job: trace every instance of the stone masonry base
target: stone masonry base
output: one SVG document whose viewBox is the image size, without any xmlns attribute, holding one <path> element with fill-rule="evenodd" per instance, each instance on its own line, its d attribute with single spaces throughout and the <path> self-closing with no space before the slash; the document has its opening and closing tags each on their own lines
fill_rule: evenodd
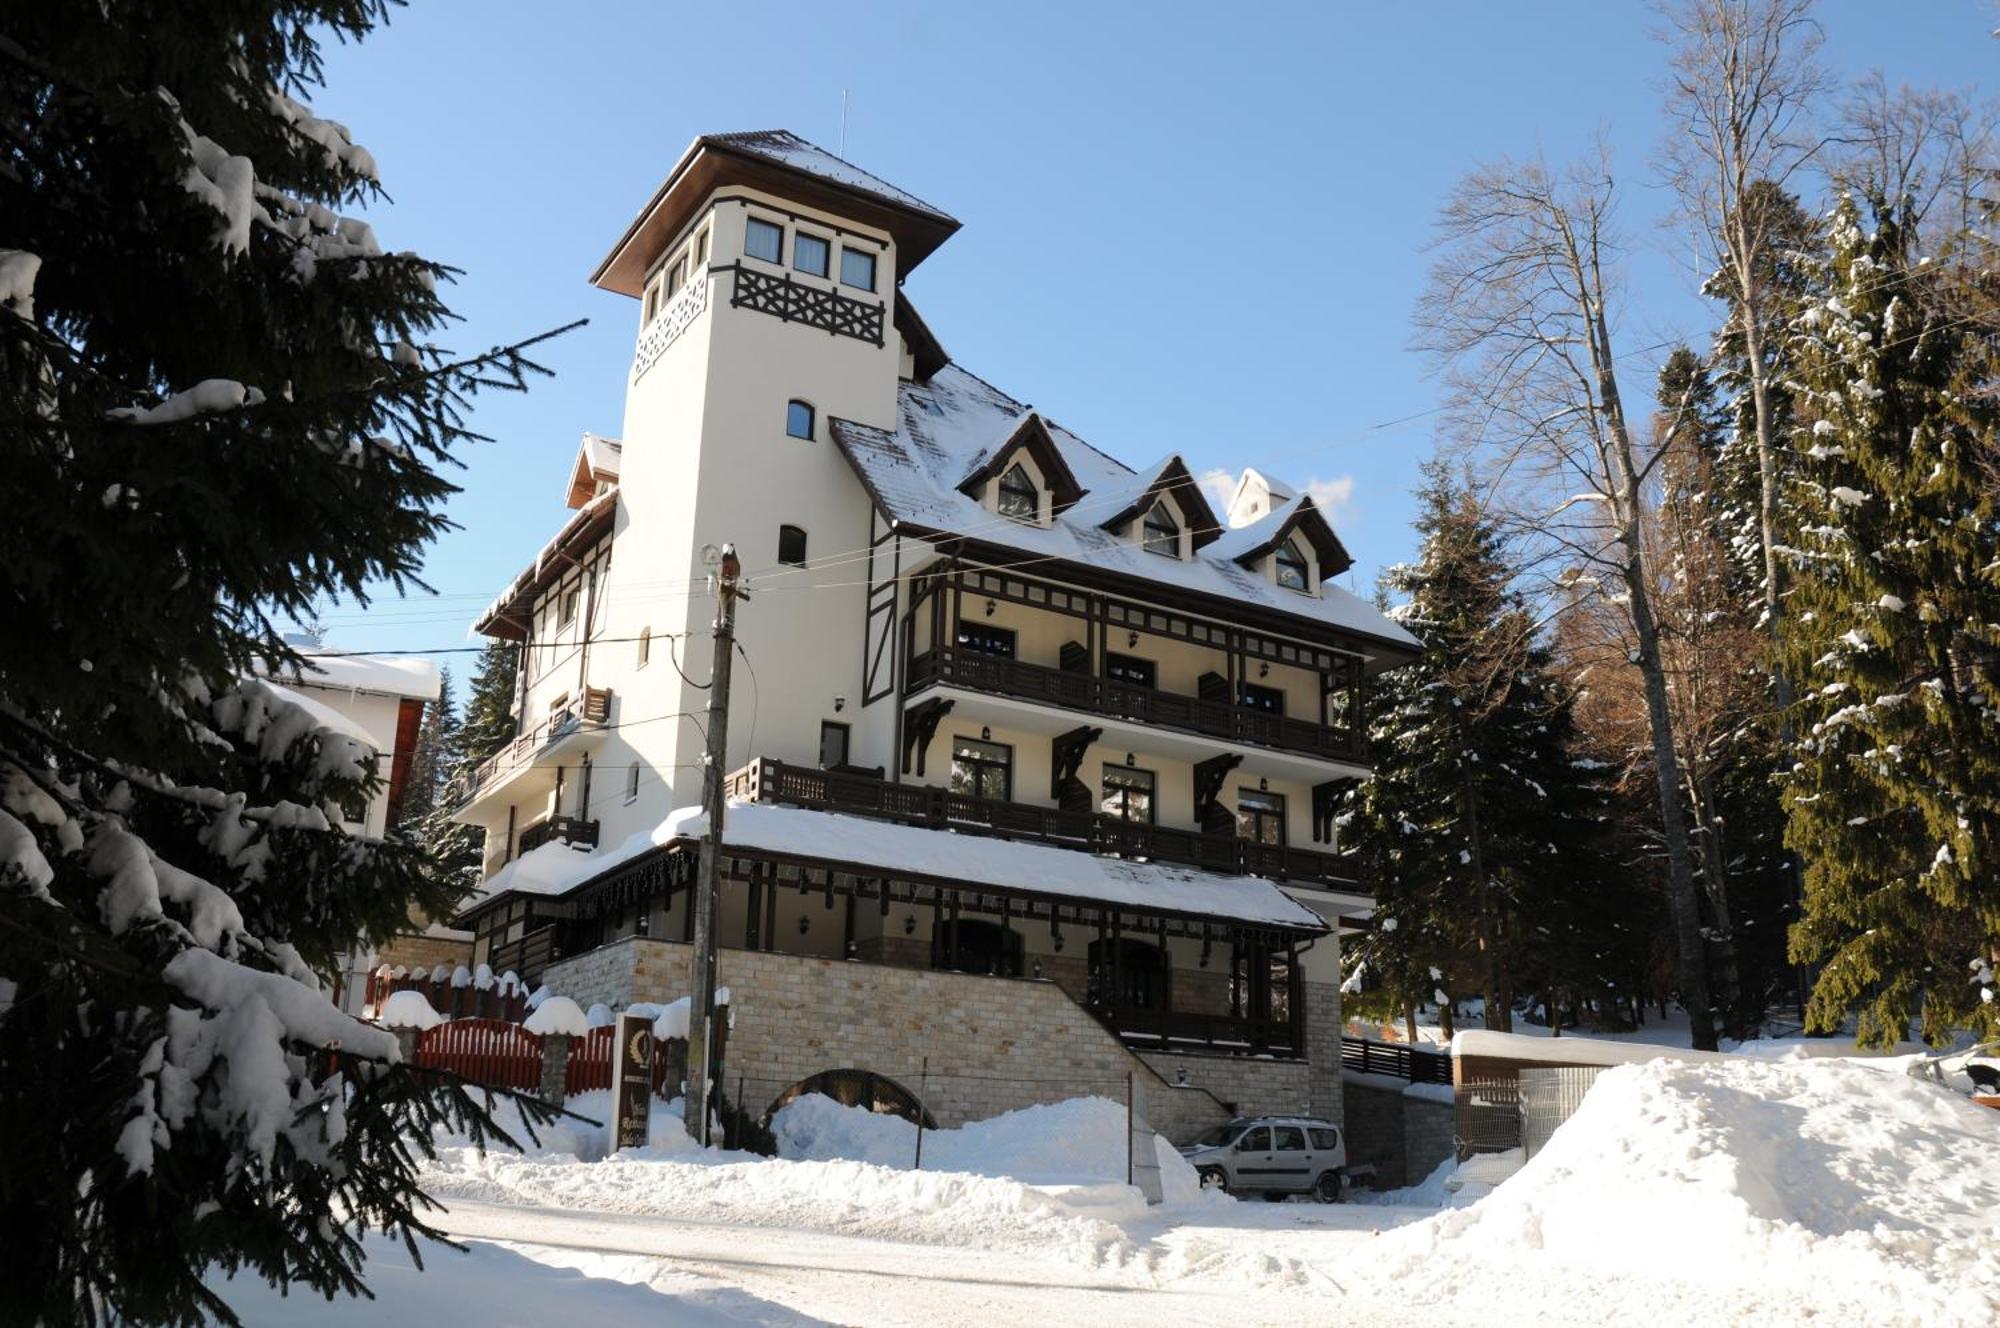
<svg viewBox="0 0 2000 1328">
<path fill-rule="evenodd" d="M 1130 1052 L 1053 981 L 1002 978 L 726 948 L 719 953 L 718 984 L 731 990 L 731 1027 L 721 1089 L 753 1113 L 763 1113 L 781 1093 L 812 1074 L 835 1069 L 871 1070 L 918 1094 L 943 1128 L 1015 1109 L 1089 1094 L 1123 1101 L 1129 1076 L 1150 1125 L 1178 1143 L 1229 1117 L 1225 1102 L 1244 1112 L 1329 1113 L 1319 1105 L 1325 1077 L 1307 1062 Z M 677 1000 L 689 990 L 690 947 L 677 942 L 631 937 L 551 966 L 543 979 L 550 988 L 584 1005 Z M 1336 1019 L 1332 1080 L 1339 1083 Z M 1175 1086 L 1184 1065 L 1188 1084 Z"/>
</svg>

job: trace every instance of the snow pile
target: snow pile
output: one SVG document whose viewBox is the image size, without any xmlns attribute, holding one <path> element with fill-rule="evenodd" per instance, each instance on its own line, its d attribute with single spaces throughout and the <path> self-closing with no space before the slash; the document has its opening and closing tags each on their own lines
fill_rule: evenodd
<svg viewBox="0 0 2000 1328">
<path fill-rule="evenodd" d="M 1126 1108 L 1100 1096 L 1024 1108 L 952 1129 L 926 1131 L 923 1141 L 923 1169 L 1010 1178 L 1032 1184 L 1067 1185 L 1124 1184 L 1127 1175 Z M 794 1100 L 774 1116 L 771 1124 L 781 1157 L 798 1160 L 853 1160 L 902 1169 L 913 1166 L 917 1130 L 912 1122 L 859 1107 L 846 1107 L 823 1095 L 811 1094 Z M 1167 1202 L 1193 1201 L 1202 1195 L 1197 1173 L 1176 1150 L 1155 1134 Z"/>
<path fill-rule="evenodd" d="M 383 1003 L 378 1021 L 388 1029 L 407 1028 L 427 1030 L 445 1022 L 444 1016 L 437 1012 L 422 993 L 412 988 L 394 992 Z"/>
<path fill-rule="evenodd" d="M 1382 1238 L 1381 1272 L 1433 1278 L 1442 1294 L 1469 1293 L 1479 1280 L 1538 1273 L 1616 1273 L 1704 1290 L 1775 1298 L 1796 1307 L 1796 1318 L 1880 1324 L 1992 1325 L 2000 1313 L 2000 1175 L 1992 1163 L 2000 1119 L 1951 1092 L 1884 1068 L 1847 1060 L 1666 1062 L 1606 1069 L 1577 1112 L 1519 1174 L 1477 1204 Z"/>
<path fill-rule="evenodd" d="M 592 1026 L 584 1011 L 574 1000 L 563 996 L 548 996 L 537 1002 L 530 1000 L 533 1009 L 523 1024 L 524 1030 L 541 1036 L 562 1035 L 577 1037 L 584 1036 Z"/>
</svg>

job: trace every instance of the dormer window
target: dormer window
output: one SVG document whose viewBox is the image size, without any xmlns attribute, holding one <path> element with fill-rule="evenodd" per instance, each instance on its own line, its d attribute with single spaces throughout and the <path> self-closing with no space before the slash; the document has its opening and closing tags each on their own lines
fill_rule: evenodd
<svg viewBox="0 0 2000 1328">
<path fill-rule="evenodd" d="M 998 484 L 997 509 L 999 514 L 1008 518 L 1038 525 L 1040 517 L 1040 493 L 1035 483 L 1023 466 L 1017 463 L 1003 474 Z"/>
<path fill-rule="evenodd" d="M 1144 520 L 1142 542 L 1147 551 L 1178 559 L 1180 555 L 1180 529 L 1165 504 L 1160 502 L 1151 508 Z"/>
<path fill-rule="evenodd" d="M 1310 592 L 1310 571 L 1306 556 L 1294 542 L 1287 541 L 1275 553 L 1276 582 L 1281 587 L 1301 592 Z"/>
</svg>

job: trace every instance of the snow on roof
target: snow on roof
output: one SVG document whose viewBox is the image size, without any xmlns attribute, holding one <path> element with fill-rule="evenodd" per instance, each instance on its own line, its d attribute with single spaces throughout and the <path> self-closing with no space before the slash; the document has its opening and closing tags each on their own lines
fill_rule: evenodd
<svg viewBox="0 0 2000 1328">
<path fill-rule="evenodd" d="M 752 155 L 945 220 L 953 220 L 950 215 L 785 129 L 707 134 L 697 141 Z"/>
<path fill-rule="evenodd" d="M 1098 527 L 1135 493 L 1136 473 L 1044 416 L 1042 421 L 1085 493 L 1047 528 L 1031 527 L 996 516 L 956 487 L 977 459 L 1004 443 L 1032 410 L 957 365 L 947 365 L 925 383 L 904 382 L 899 393 L 900 425 L 894 433 L 840 418 L 833 421 L 833 434 L 893 523 L 966 536 L 1034 556 L 1073 562 L 1210 596 L 1225 604 L 1246 603 L 1308 621 L 1364 634 L 1405 649 L 1420 649 L 1419 641 L 1366 600 L 1330 583 L 1315 597 L 1285 589 L 1232 562 L 1219 540 L 1184 561 L 1163 558 Z"/>
<path fill-rule="evenodd" d="M 361 691 L 434 701 L 440 695 L 441 681 L 437 664 L 428 658 L 413 656 L 353 656 L 307 650 L 301 652 L 307 663 L 298 674 L 286 675 L 283 680 L 290 685 L 340 691 Z"/>
<path fill-rule="evenodd" d="M 1452 1056 L 1472 1056 L 1548 1064 L 1607 1066 L 1643 1063 L 1659 1059 L 1694 1060 L 1735 1060 L 1740 1058 L 1721 1053 L 1657 1045 L 1575 1037 L 1546 1038 L 1475 1029 L 1455 1032 L 1450 1046 Z"/>
<path fill-rule="evenodd" d="M 725 820 L 725 848 L 774 853 L 963 882 L 966 886 L 1013 889 L 1114 905 L 1321 932 L 1328 926 L 1319 915 L 1262 878 L 1227 876 L 1170 865 L 1098 857 L 1078 850 L 990 838 L 961 836 L 938 830 L 788 806 L 731 801 Z M 701 836 L 706 820 L 699 807 L 686 807 L 609 849 L 587 855 L 559 843 L 545 844 L 506 865 L 482 886 L 479 898 L 487 901 L 505 893 L 560 896 L 657 846 Z"/>
<path fill-rule="evenodd" d="M 348 715 L 304 693 L 268 680 L 263 684 L 282 700 L 296 706 L 308 716 L 315 725 L 359 742 L 373 751 L 380 751 L 384 744 L 383 737 L 374 734 Z M 389 735 L 389 741 L 393 744 L 393 735 Z"/>
</svg>

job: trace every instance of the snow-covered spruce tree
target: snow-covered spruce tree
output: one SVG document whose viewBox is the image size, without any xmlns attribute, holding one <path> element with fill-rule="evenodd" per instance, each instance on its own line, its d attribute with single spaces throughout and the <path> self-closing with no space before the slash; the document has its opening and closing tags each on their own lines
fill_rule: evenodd
<svg viewBox="0 0 2000 1328">
<path fill-rule="evenodd" d="M 1370 720 L 1376 776 L 1350 792 L 1343 834 L 1374 872 L 1378 925 L 1351 950 L 1367 987 L 1408 1005 L 1455 992 L 1477 991 L 1484 997 L 1488 1027 L 1506 1028 L 1522 981 L 1588 988 L 1601 980 L 1596 972 L 1561 971 L 1582 956 L 1556 936 L 1577 937 L 1578 909 L 1591 907 L 1604 882 L 1592 845 L 1602 829 L 1603 799 L 1566 751 L 1572 728 L 1568 705 L 1520 595 L 1497 527 L 1441 464 L 1429 465 L 1418 524 L 1423 539 L 1419 562 L 1391 570 L 1386 583 L 1405 598 L 1394 614 L 1429 647 L 1419 662 L 1390 676 Z"/>
<path fill-rule="evenodd" d="M 1993 1034 L 2000 1014 L 1970 979 L 2000 946 L 2000 501 L 1977 461 L 1996 429 L 1991 353 L 1971 328 L 1938 315 L 1932 272 L 1897 209 L 1843 197 L 1830 215 L 1827 297 L 1800 315 L 1792 330 L 1801 422 L 1793 441 L 1805 471 L 1788 665 L 1802 684 L 1792 723 L 1797 748 L 1785 791 L 1789 842 L 1806 863 L 1805 915 L 1791 933 L 1794 958 L 1823 964 L 1808 1007 L 1812 1026 L 1829 1030 L 1854 1015 L 1863 1044 L 1892 1044 L 1920 1020 L 1922 1035 L 1934 1042 L 1969 1024 Z"/>
<path fill-rule="evenodd" d="M 445 319 L 435 263 L 381 251 L 368 227 L 335 212 L 376 194 L 374 161 L 339 127 L 302 106 L 324 35 L 359 40 L 384 16 L 381 0 L 129 8 L 57 0 L 8 8 L 0 23 L 0 433 L 8 511 L 0 526 L 0 1084 L 0 1228 L 8 1233 L 0 1322 L 187 1324 L 234 1319 L 201 1278 L 219 1265 L 330 1295 L 362 1291 L 361 1228 L 427 1235 L 414 1167 L 438 1123 L 488 1136 L 486 1111 L 449 1079 L 400 1063 L 392 1036 L 339 1014 L 313 983 L 342 952 L 400 929 L 412 908 L 442 915 L 454 899 L 409 843 L 362 839 L 342 822 L 378 786 L 374 753 L 322 727 L 269 677 L 298 664 L 273 626 L 334 595 L 364 601 L 370 583 L 407 583 L 436 531 L 465 395 L 481 384 L 518 388 L 532 367 L 515 347 L 452 365 L 425 345 Z"/>
</svg>

